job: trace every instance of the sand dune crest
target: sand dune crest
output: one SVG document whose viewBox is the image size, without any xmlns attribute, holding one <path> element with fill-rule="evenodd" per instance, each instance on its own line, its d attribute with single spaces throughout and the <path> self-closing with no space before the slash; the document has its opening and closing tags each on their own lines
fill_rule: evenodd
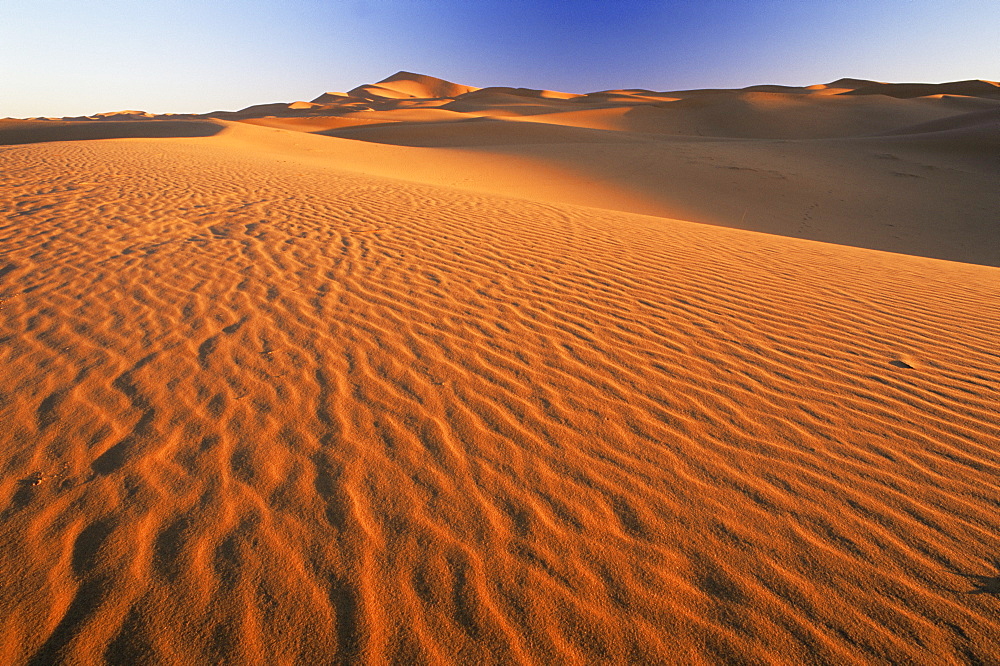
<svg viewBox="0 0 1000 666">
<path fill-rule="evenodd" d="M 435 98 L 454 97 L 477 90 L 476 88 L 453 83 L 434 77 L 401 71 L 372 85 L 362 86 L 349 91 L 348 95 L 358 97 L 372 96 L 379 97 L 392 97 Z"/>
</svg>

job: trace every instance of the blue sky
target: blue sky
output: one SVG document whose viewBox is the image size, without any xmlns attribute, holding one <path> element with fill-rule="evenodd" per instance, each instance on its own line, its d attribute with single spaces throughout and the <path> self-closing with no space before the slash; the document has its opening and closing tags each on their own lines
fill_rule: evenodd
<svg viewBox="0 0 1000 666">
<path fill-rule="evenodd" d="M 940 81 L 971 78 L 1000 79 L 1000 0 L 339 0 L 0 0 L 0 117 L 61 116 L 134 108 L 157 112 L 203 112 L 267 102 L 310 99 L 325 91 L 347 89 L 408 69 L 475 86 L 508 85 L 583 92 L 622 86 L 665 90 L 701 87 L 739 87 L 761 83 L 812 84 L 847 76 L 890 81 Z"/>
</svg>

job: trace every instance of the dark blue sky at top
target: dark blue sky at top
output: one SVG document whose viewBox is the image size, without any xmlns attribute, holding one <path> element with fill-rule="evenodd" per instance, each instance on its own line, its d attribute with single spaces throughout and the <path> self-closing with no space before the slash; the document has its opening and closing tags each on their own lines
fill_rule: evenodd
<svg viewBox="0 0 1000 666">
<path fill-rule="evenodd" d="M 615 1 L 577 0 L 145 0 L 0 0 L 0 116 L 67 115 L 136 107 L 158 112 L 233 109 L 255 103 L 309 99 L 326 90 L 344 90 L 406 69 L 476 86 L 507 85 L 581 92 L 620 87 L 638 87 L 663 90 L 703 87 L 740 87 L 759 83 L 812 84 L 847 76 L 894 81 L 938 81 L 968 78 L 1000 78 L 1000 0 L 715 0 Z"/>
</svg>

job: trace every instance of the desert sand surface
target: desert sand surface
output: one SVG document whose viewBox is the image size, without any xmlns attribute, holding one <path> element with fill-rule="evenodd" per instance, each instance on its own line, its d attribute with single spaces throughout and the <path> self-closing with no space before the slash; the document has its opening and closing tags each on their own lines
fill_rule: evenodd
<svg viewBox="0 0 1000 666">
<path fill-rule="evenodd" d="M 885 664 L 987 664 L 1000 662 L 1000 99 L 996 83 L 888 84 L 851 79 L 813 86 L 667 92 L 616 90 L 582 95 L 515 88 L 476 88 L 403 72 L 383 81 L 297 103 L 266 104 L 241 112 L 153 117 L 133 110 L 81 119 L 0 120 L 0 664 Z"/>
</svg>

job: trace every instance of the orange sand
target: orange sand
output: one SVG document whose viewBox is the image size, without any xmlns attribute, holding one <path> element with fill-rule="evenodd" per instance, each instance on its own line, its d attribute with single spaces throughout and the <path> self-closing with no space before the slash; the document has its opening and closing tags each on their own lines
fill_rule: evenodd
<svg viewBox="0 0 1000 666">
<path fill-rule="evenodd" d="M 263 119 L 249 113 L 147 120 L 0 121 L 0 582 L 0 664 L 653 663 L 994 663 L 1000 660 L 1000 203 L 996 196 L 999 97 L 970 84 L 936 91 L 853 80 L 786 91 L 618 91 L 582 96 L 515 89 L 476 89 L 405 73 Z"/>
</svg>

